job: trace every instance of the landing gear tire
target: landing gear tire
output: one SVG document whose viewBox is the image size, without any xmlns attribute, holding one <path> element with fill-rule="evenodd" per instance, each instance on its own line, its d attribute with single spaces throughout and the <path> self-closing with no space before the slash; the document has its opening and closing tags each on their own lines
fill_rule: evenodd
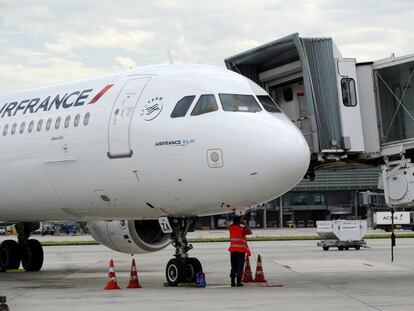
<svg viewBox="0 0 414 311">
<path fill-rule="evenodd" d="M 25 243 L 22 250 L 22 265 L 26 271 L 39 271 L 41 268 L 43 264 L 44 257 L 43 250 L 42 246 L 38 240 L 32 239 L 28 239 Z"/>
<path fill-rule="evenodd" d="M 360 246 L 358 245 L 356 245 L 355 248 L 355 250 L 360 250 Z"/>
<path fill-rule="evenodd" d="M 338 246 L 338 250 L 341 251 L 345 250 L 344 249 L 344 247 L 342 246 Z"/>
<path fill-rule="evenodd" d="M 184 266 L 180 260 L 176 258 L 174 258 L 169 260 L 166 267 L 166 276 L 167 282 L 169 286 L 176 286 L 179 284 L 178 283 L 182 282 L 184 275 Z"/>
<path fill-rule="evenodd" d="M 21 260 L 20 250 L 19 246 L 17 242 L 13 240 L 6 240 L 1 243 L 0 248 L 0 271 L 3 272 L 9 270 L 18 269 L 20 265 L 20 258 Z"/>
<path fill-rule="evenodd" d="M 324 246 L 322 247 L 324 251 L 328 251 L 329 250 L 329 246 Z"/>
</svg>

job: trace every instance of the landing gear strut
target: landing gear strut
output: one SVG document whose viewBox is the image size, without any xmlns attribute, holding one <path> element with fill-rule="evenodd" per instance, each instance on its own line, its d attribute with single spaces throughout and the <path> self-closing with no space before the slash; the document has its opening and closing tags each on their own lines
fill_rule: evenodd
<svg viewBox="0 0 414 311">
<path fill-rule="evenodd" d="M 3 272 L 5 271 L 19 268 L 21 261 L 23 268 L 27 271 L 39 271 L 43 264 L 43 248 L 39 241 L 33 239 L 29 239 L 31 233 L 40 227 L 38 223 L 16 223 L 16 229 L 18 236 L 18 242 L 11 240 L 6 240 L 1 243 L 0 248 L 0 271 Z"/>
<path fill-rule="evenodd" d="M 177 286 L 178 283 L 188 283 L 195 282 L 196 278 L 196 274 L 202 272 L 202 266 L 200 262 L 197 258 L 190 258 L 187 253 L 194 247 L 190 244 L 188 244 L 186 237 L 187 233 L 194 231 L 197 223 L 197 218 L 169 218 L 169 220 L 173 233 L 171 234 L 172 244 L 175 248 L 175 258 L 170 259 L 166 267 L 166 278 L 169 286 Z"/>
</svg>

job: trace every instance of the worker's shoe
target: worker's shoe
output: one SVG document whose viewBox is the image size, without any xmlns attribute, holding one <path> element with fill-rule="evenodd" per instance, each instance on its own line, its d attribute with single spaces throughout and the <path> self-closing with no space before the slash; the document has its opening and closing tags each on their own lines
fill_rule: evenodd
<svg viewBox="0 0 414 311">
<path fill-rule="evenodd" d="M 241 283 L 237 283 L 237 287 L 243 287 L 245 285 Z"/>
<path fill-rule="evenodd" d="M 235 278 L 231 278 L 231 287 L 235 287 L 236 285 Z"/>
</svg>

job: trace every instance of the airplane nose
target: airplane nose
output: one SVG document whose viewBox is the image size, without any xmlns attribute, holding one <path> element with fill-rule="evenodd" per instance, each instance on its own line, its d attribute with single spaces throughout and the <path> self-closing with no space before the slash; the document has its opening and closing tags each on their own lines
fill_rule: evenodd
<svg viewBox="0 0 414 311">
<path fill-rule="evenodd" d="M 246 163 L 252 172 L 250 173 L 252 177 L 256 176 L 255 184 L 263 189 L 262 195 L 265 201 L 278 196 L 292 189 L 304 176 L 308 168 L 310 160 L 310 153 L 308 144 L 299 129 L 289 120 L 284 116 L 279 116 L 276 121 L 275 118 L 263 120 L 255 128 L 246 138 L 245 151 L 245 155 Z"/>
</svg>

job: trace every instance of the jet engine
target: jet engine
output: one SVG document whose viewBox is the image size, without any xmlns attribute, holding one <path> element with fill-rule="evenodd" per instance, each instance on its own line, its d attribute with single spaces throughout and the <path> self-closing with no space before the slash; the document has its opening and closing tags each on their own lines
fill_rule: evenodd
<svg viewBox="0 0 414 311">
<path fill-rule="evenodd" d="M 93 238 L 98 242 L 108 247 L 109 248 L 122 253 L 135 254 L 159 251 L 170 244 L 170 234 L 163 233 L 160 227 L 158 220 L 116 220 L 112 221 L 92 221 L 88 222 L 88 228 Z"/>
</svg>

